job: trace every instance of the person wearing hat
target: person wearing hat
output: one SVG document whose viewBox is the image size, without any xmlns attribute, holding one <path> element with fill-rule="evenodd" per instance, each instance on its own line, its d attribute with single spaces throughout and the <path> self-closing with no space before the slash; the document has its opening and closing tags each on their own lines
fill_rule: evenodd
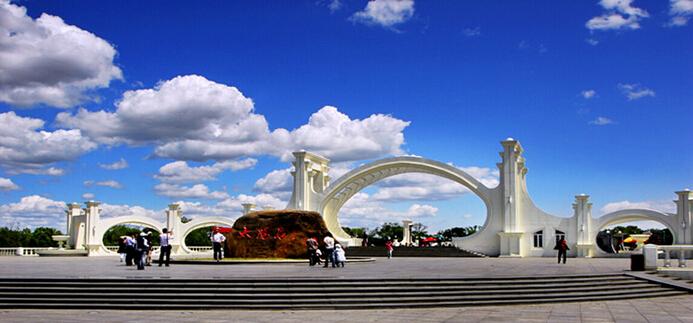
<svg viewBox="0 0 693 323">
<path fill-rule="evenodd" d="M 136 259 L 137 263 L 137 270 L 145 270 L 145 264 L 147 252 L 150 248 L 147 237 L 149 234 L 145 232 L 141 232 L 137 239 L 136 243 L 137 257 Z"/>
</svg>

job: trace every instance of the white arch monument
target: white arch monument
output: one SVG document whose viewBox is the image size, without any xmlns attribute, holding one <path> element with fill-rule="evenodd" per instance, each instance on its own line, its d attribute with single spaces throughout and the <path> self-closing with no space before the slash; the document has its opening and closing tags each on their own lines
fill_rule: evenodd
<svg viewBox="0 0 693 323">
<path fill-rule="evenodd" d="M 534 205 L 527 190 L 525 160 L 522 156 L 523 148 L 517 140 L 509 138 L 502 142 L 501 162 L 497 164 L 500 171 L 500 184 L 493 188 L 487 187 L 465 171 L 444 163 L 418 157 L 398 157 L 382 159 L 356 168 L 330 184 L 328 159 L 309 152 L 294 152 L 293 191 L 287 209 L 311 210 L 321 213 L 330 232 L 345 245 L 359 245 L 359 239 L 351 237 L 343 230 L 339 222 L 339 210 L 350 198 L 369 185 L 391 176 L 407 173 L 425 173 L 449 179 L 466 187 L 483 201 L 487 210 L 486 222 L 476 234 L 453 241 L 457 247 L 494 256 L 510 257 L 553 256 L 557 236 L 565 236 L 570 246 L 569 256 L 588 257 L 597 255 L 596 240 L 597 233 L 608 225 L 636 220 L 652 220 L 662 223 L 672 231 L 676 244 L 693 244 L 693 195 L 690 190 L 677 191 L 677 212 L 673 214 L 653 210 L 641 209 L 622 210 L 596 218 L 592 217 L 589 196 L 584 194 L 575 196 L 573 217 L 560 217 L 546 213 Z M 205 226 L 220 225 L 232 226 L 234 220 L 225 217 L 199 218 L 186 223 L 181 222 L 182 212 L 177 204 L 169 204 L 164 222 L 141 216 L 128 216 L 100 219 L 99 202 L 89 201 L 83 210 L 77 203 L 68 204 L 67 211 L 68 244 L 74 248 L 87 250 L 90 255 L 104 255 L 111 254 L 102 243 L 103 236 L 108 229 L 117 224 L 138 224 L 160 231 L 165 227 L 174 232 L 176 238 L 172 243 L 172 255 L 191 254 L 184 241 L 185 236 L 194 230 Z M 255 206 L 244 203 L 244 215 Z"/>
<path fill-rule="evenodd" d="M 574 213 L 570 218 L 551 215 L 538 208 L 533 202 L 527 190 L 525 160 L 522 156 L 523 148 L 517 140 L 510 138 L 501 142 L 503 150 L 500 154 L 502 161 L 497 164 L 500 171 L 500 184 L 494 188 L 487 187 L 463 170 L 440 162 L 418 157 L 398 157 L 379 160 L 362 166 L 349 172 L 330 184 L 328 159 L 312 153 L 303 151 L 294 153 L 294 188 L 288 208 L 316 211 L 322 214 L 328 229 L 339 240 L 348 245 L 358 245 L 359 240 L 351 237 L 342 230 L 338 216 L 340 208 L 354 195 L 369 185 L 391 176 L 407 173 L 426 173 L 449 179 L 466 187 L 483 201 L 487 209 L 486 222 L 480 231 L 473 235 L 455 240 L 455 244 L 461 248 L 490 255 L 508 257 L 543 256 L 553 255 L 557 235 L 564 235 L 571 248 L 570 254 L 582 257 L 590 257 L 596 254 L 596 236 L 599 230 L 610 224 L 635 220 L 652 220 L 662 223 L 672 231 L 678 244 L 689 244 L 693 242 L 692 214 L 693 196 L 689 190 L 677 192 L 677 214 L 671 214 L 645 209 L 624 210 L 605 215 L 599 218 L 592 218 L 589 196 L 583 194 L 575 196 Z M 541 235 L 540 243 L 535 243 L 535 235 Z"/>
</svg>

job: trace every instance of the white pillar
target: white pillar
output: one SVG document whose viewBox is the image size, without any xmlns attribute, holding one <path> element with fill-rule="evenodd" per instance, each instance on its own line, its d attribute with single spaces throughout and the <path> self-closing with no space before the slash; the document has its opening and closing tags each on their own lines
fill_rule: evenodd
<svg viewBox="0 0 693 323">
<path fill-rule="evenodd" d="M 524 186 L 524 181 L 526 173 L 525 163 L 524 159 L 521 155 L 523 150 L 519 142 L 511 137 L 501 142 L 504 149 L 500 154 L 502 158 L 502 163 L 498 164 L 501 175 L 501 182 L 503 193 L 503 231 L 498 233 L 501 247 L 500 254 L 501 257 L 521 257 L 523 252 L 521 240 L 523 235 L 521 228 L 521 220 L 522 216 L 521 212 L 523 200 L 522 190 Z"/>
<path fill-rule="evenodd" d="M 647 244 L 643 246 L 643 253 L 645 264 L 645 270 L 656 270 L 658 266 L 657 265 L 657 246 L 653 244 Z"/>
<path fill-rule="evenodd" d="M 65 234 L 69 236 L 67 243 L 69 248 L 79 249 L 83 249 L 84 237 L 84 232 L 80 232 L 80 229 L 83 225 L 84 217 L 81 209 L 79 204 L 75 202 L 76 203 L 68 203 L 66 213 L 67 221 L 66 219 L 67 226 L 67 230 Z"/>
<path fill-rule="evenodd" d="M 583 194 L 575 195 L 575 203 L 573 204 L 574 214 L 576 219 L 577 255 L 579 257 L 593 257 L 594 243 L 592 235 L 591 220 L 591 211 L 592 203 L 589 203 L 589 195 Z"/>
<path fill-rule="evenodd" d="M 412 221 L 410 220 L 403 220 L 403 228 L 404 228 L 402 244 L 406 246 L 411 246 L 412 244 L 412 236 L 411 231 Z"/>
<path fill-rule="evenodd" d="M 181 230 L 182 223 L 181 219 L 182 215 L 182 211 L 179 204 L 169 204 L 166 213 L 166 227 L 169 232 L 172 233 L 173 238 L 170 242 L 171 248 L 171 254 L 176 255 L 183 253 L 181 246 L 183 237 L 183 233 Z"/>
<path fill-rule="evenodd" d="M 677 206 L 676 220 L 679 228 L 678 231 L 676 244 L 693 244 L 693 193 L 688 189 L 676 192 L 678 198 L 675 202 Z"/>
<path fill-rule="evenodd" d="M 100 254 L 101 252 L 102 241 L 97 241 L 100 237 L 97 235 L 98 227 L 100 219 L 100 211 L 99 207 L 100 203 L 92 200 L 85 203 L 87 207 L 86 206 L 85 219 L 85 244 L 90 255 Z"/>
<path fill-rule="evenodd" d="M 313 211 L 318 211 L 321 200 L 320 195 L 329 184 L 328 167 L 330 160 L 316 154 L 304 151 L 293 153 L 295 160 L 293 163 L 294 169 L 292 173 L 294 180 L 293 190 L 290 202 L 288 208 Z"/>
<path fill-rule="evenodd" d="M 252 203 L 244 203 L 242 204 L 243 210 L 243 215 L 246 215 L 251 212 L 255 209 L 256 205 Z"/>
</svg>

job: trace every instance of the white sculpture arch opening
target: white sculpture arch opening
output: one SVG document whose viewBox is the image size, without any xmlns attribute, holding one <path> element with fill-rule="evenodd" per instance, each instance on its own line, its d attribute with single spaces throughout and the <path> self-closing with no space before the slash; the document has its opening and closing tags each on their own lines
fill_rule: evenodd
<svg viewBox="0 0 693 323">
<path fill-rule="evenodd" d="M 368 186 L 391 176 L 408 173 L 422 173 L 434 175 L 448 179 L 464 186 L 481 199 L 484 203 L 488 214 L 493 197 L 492 190 L 487 187 L 466 172 L 453 166 L 439 162 L 418 157 L 397 157 L 379 160 L 359 167 L 349 172 L 329 186 L 323 194 L 323 198 L 319 208 L 330 231 L 339 239 L 346 240 L 352 238 L 342 230 L 338 217 L 339 211 L 345 203 L 357 193 Z M 488 223 L 489 214 L 485 222 Z M 485 226 L 479 231 L 484 230 Z"/>
<path fill-rule="evenodd" d="M 108 252 L 103 242 L 103 238 L 106 232 L 111 228 L 117 225 L 138 225 L 152 229 L 158 231 L 160 234 L 162 230 L 162 224 L 154 219 L 144 216 L 119 216 L 121 217 L 108 218 L 102 219 L 99 227 L 99 231 L 95 237 L 95 241 L 99 241 L 104 251 Z"/>
<path fill-rule="evenodd" d="M 201 228 L 214 226 L 221 225 L 225 226 L 232 227 L 234 222 L 231 218 L 217 217 L 209 217 L 207 218 L 200 218 L 194 219 L 186 223 L 181 224 L 181 228 L 182 234 L 173 232 L 180 239 L 179 243 L 181 247 L 185 252 L 189 253 L 191 252 L 185 242 L 185 238 L 193 231 Z"/>
</svg>

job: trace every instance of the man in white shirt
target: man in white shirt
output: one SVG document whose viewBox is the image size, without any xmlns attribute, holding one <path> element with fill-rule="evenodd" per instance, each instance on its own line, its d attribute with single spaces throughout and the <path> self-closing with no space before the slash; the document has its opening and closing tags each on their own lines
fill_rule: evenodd
<svg viewBox="0 0 693 323">
<path fill-rule="evenodd" d="M 214 258 L 218 263 L 222 258 L 222 247 L 223 243 L 226 239 L 226 237 L 221 233 L 216 230 L 215 230 L 213 235 L 212 238 L 214 254 Z"/>
<path fill-rule="evenodd" d="M 323 240 L 325 244 L 325 263 L 324 268 L 327 268 L 329 263 L 332 262 L 332 267 L 336 267 L 334 259 L 334 246 L 335 242 L 333 238 L 332 237 L 328 235 Z"/>
<path fill-rule="evenodd" d="M 164 228 L 160 237 L 160 246 L 159 265 L 160 268 L 164 262 L 164 256 L 165 258 L 165 266 L 169 266 L 171 250 L 172 249 L 171 242 L 173 239 L 173 232 L 168 232 L 167 228 Z"/>
</svg>

